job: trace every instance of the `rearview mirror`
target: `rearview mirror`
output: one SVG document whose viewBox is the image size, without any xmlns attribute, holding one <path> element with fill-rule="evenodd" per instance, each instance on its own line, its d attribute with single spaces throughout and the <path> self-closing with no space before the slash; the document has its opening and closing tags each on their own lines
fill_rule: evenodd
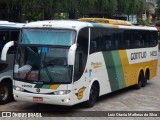
<svg viewBox="0 0 160 120">
<path fill-rule="evenodd" d="M 76 50 L 77 48 L 77 44 L 73 44 L 70 48 L 68 54 L 68 65 L 74 65 L 75 57 Z"/>
<path fill-rule="evenodd" d="M 6 43 L 3 48 L 1 54 L 1 59 L 2 61 L 6 61 L 7 53 L 10 47 L 14 46 L 15 42 L 13 41 L 9 41 L 11 42 Z"/>
</svg>

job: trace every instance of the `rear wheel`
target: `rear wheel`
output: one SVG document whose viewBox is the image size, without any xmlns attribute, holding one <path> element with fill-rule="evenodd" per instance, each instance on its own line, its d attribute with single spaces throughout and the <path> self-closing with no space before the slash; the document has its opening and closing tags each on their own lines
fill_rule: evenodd
<svg viewBox="0 0 160 120">
<path fill-rule="evenodd" d="M 147 78 L 146 75 L 143 79 L 142 83 L 142 87 L 145 87 L 147 83 Z"/>
<path fill-rule="evenodd" d="M 144 80 L 142 86 L 143 87 L 145 87 L 147 83 L 147 80 L 149 80 L 149 76 L 150 74 L 149 69 L 147 69 L 145 75 Z"/>
<path fill-rule="evenodd" d="M 12 97 L 11 98 L 12 94 L 12 89 L 10 85 L 6 82 L 2 82 L 1 84 L 0 82 L 0 104 L 4 104 L 9 102 L 10 101 Z"/>
<path fill-rule="evenodd" d="M 93 84 L 90 90 L 90 94 L 89 99 L 85 104 L 86 107 L 93 107 L 98 97 L 98 86 L 97 88 L 96 84 Z"/>
<path fill-rule="evenodd" d="M 136 83 L 136 88 L 139 89 L 142 87 L 144 76 L 142 72 L 141 72 L 139 76 L 138 83 L 137 85 Z"/>
</svg>

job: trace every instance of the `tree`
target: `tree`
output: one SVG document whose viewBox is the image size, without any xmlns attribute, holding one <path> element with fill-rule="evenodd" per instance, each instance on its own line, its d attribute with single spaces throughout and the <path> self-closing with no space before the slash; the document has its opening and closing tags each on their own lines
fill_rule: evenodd
<svg viewBox="0 0 160 120">
<path fill-rule="evenodd" d="M 77 8 L 78 6 L 79 17 L 85 17 L 85 15 L 90 13 L 94 8 L 95 2 L 98 0 L 80 0 L 78 1 L 78 5 Z"/>
<path fill-rule="evenodd" d="M 107 14 L 108 17 L 110 17 L 116 12 L 117 8 L 117 0 L 96 0 L 95 3 L 95 5 L 94 5 L 98 13 L 101 14 L 101 17 L 104 17 L 104 14 Z"/>
<path fill-rule="evenodd" d="M 145 7 L 146 3 L 145 5 L 145 0 L 136 0 L 135 9 L 136 7 L 135 12 L 135 14 L 140 17 L 143 17 L 141 16 L 145 11 L 146 5 Z"/>
<path fill-rule="evenodd" d="M 127 14 L 128 9 L 129 7 L 129 3 L 128 2 L 130 1 L 126 0 L 117 0 L 118 3 L 117 8 L 117 14 Z"/>
<path fill-rule="evenodd" d="M 120 14 L 126 14 L 128 17 L 128 19 L 130 15 L 135 15 L 140 16 L 145 10 L 145 0 L 117 0 L 118 2 L 118 8 L 117 13 Z"/>
<path fill-rule="evenodd" d="M 156 15 L 158 18 L 159 20 L 160 18 L 160 0 L 157 1 L 157 2 Z"/>
<path fill-rule="evenodd" d="M 15 21 L 17 19 L 17 15 L 15 16 L 14 14 L 18 14 L 18 5 L 17 7 L 18 0 L 10 0 L 12 1 L 8 0 L 1 0 L 0 2 L 3 6 L 6 12 L 5 14 L 6 16 L 7 21 L 8 19 L 12 19 L 12 21 Z"/>
<path fill-rule="evenodd" d="M 129 16 L 130 15 L 136 15 L 140 16 L 140 15 L 144 10 L 145 5 L 145 0 L 1 0 L 0 4 L 1 3 L 4 3 L 6 7 L 7 11 L 8 19 L 14 19 L 10 16 L 14 16 L 14 12 L 15 10 L 19 11 L 19 18 L 21 18 L 21 22 L 25 22 L 27 20 L 29 21 L 36 20 L 53 19 L 58 16 L 55 15 L 60 15 L 60 13 L 64 13 L 68 15 L 69 19 L 73 19 L 81 17 L 84 17 L 89 15 L 92 14 L 92 17 L 98 17 L 96 16 L 103 17 L 111 17 L 115 14 L 125 14 Z M 160 12 L 159 13 L 157 8 L 157 14 L 159 14 Z"/>
</svg>

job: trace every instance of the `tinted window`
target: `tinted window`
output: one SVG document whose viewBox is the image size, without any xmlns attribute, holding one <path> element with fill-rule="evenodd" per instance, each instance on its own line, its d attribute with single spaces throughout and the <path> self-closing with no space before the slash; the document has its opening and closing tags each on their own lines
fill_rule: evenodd
<svg viewBox="0 0 160 120">
<path fill-rule="evenodd" d="M 92 28 L 91 31 L 91 38 L 90 53 L 94 53 L 94 52 L 110 50 L 127 49 L 132 49 L 139 48 L 152 47 L 157 45 L 157 34 L 159 34 L 155 31 L 141 30 L 121 29 L 111 28 Z"/>
<path fill-rule="evenodd" d="M 108 50 L 113 49 L 114 45 L 114 40 L 113 42 L 114 36 L 114 31 L 111 29 L 103 29 L 103 45 L 102 46 L 103 50 Z"/>
<path fill-rule="evenodd" d="M 7 31 L 0 31 L 0 42 L 4 44 L 8 42 L 9 40 L 9 32 Z"/>
<path fill-rule="evenodd" d="M 132 42 L 132 35 L 130 30 L 125 30 L 124 33 L 124 45 L 123 43 L 125 49 L 126 48 L 130 48 L 132 45 L 131 40 Z"/>
<path fill-rule="evenodd" d="M 151 46 L 156 46 L 157 44 L 157 39 L 158 33 L 154 31 L 150 31 L 149 34 L 150 32 L 149 36 L 150 40 L 149 41 Z"/>
<path fill-rule="evenodd" d="M 18 41 L 19 37 L 19 32 L 21 31 L 11 31 L 10 35 L 11 33 L 11 41 Z"/>
<path fill-rule="evenodd" d="M 88 28 L 84 28 L 81 30 L 80 31 L 78 35 L 77 42 L 78 47 L 77 45 L 77 47 L 75 59 L 74 72 L 74 81 L 75 81 L 79 80 L 83 73 L 86 65 L 88 55 L 88 51 L 89 35 L 89 30 Z"/>
<path fill-rule="evenodd" d="M 102 29 L 98 28 L 91 28 L 91 35 L 90 48 L 90 53 L 92 53 L 97 52 L 101 50 L 102 38 Z"/>
</svg>

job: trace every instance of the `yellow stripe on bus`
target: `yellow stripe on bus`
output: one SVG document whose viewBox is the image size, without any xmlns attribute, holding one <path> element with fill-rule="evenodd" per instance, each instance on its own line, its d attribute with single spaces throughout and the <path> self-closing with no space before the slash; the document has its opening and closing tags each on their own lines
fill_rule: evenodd
<svg viewBox="0 0 160 120">
<path fill-rule="evenodd" d="M 126 85 L 126 87 L 137 84 L 138 83 L 138 79 L 140 71 L 141 70 L 145 71 L 144 72 L 144 75 L 146 70 L 148 67 L 150 71 L 150 79 L 151 79 L 157 74 L 157 70 L 158 60 L 154 60 L 146 62 L 144 62 L 133 64 L 129 64 L 126 52 L 126 50 L 120 50 L 119 53 L 122 65 L 124 76 L 125 81 Z"/>
<path fill-rule="evenodd" d="M 103 66 L 94 66 L 93 69 L 101 68 Z"/>
<path fill-rule="evenodd" d="M 55 85 L 51 85 L 50 88 L 51 89 L 55 90 L 61 85 L 59 84 L 53 84 Z"/>
</svg>

